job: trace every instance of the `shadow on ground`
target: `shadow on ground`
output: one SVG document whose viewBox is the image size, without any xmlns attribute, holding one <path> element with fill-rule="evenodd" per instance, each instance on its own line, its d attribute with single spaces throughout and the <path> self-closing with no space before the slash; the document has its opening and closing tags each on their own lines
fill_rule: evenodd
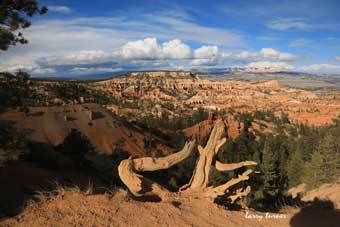
<svg viewBox="0 0 340 227">
<path fill-rule="evenodd" d="M 12 217 L 20 213 L 30 200 L 35 200 L 38 191 L 53 192 L 58 186 L 69 187 L 77 186 L 82 190 L 86 189 L 91 185 L 95 194 L 104 192 L 109 190 L 114 186 L 118 185 L 116 180 L 119 176 L 113 176 L 116 174 L 113 170 L 115 161 L 110 157 L 100 154 L 95 154 L 91 156 L 91 165 L 84 168 L 80 168 L 68 157 L 56 151 L 48 145 L 44 144 L 36 144 L 39 149 L 34 149 L 35 151 L 17 161 L 7 163 L 5 167 L 0 168 L 0 219 Z M 96 165 L 96 162 L 102 165 Z"/>
<path fill-rule="evenodd" d="M 317 200 L 313 200 L 315 201 L 303 204 L 301 210 L 291 218 L 290 223 L 292 227 L 340 227 L 340 210 L 335 208 L 333 202 L 329 201 Z"/>
</svg>

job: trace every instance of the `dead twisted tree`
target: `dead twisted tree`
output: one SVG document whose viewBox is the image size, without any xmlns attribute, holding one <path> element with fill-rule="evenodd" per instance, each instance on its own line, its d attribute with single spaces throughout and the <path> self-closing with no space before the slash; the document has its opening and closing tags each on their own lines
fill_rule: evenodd
<svg viewBox="0 0 340 227">
<path fill-rule="evenodd" d="M 231 171 L 246 166 L 258 165 L 253 161 L 246 161 L 238 163 L 222 163 L 218 161 L 214 161 L 214 157 L 218 152 L 221 146 L 226 142 L 226 138 L 223 136 L 225 132 L 225 123 L 220 119 L 215 122 L 214 127 L 211 132 L 209 139 L 205 147 L 198 145 L 198 150 L 199 154 L 193 174 L 189 183 L 181 187 L 179 193 L 172 193 L 170 192 L 160 185 L 140 175 L 141 172 L 150 171 L 154 171 L 163 169 L 167 169 L 189 157 L 193 151 L 196 145 L 196 141 L 191 141 L 187 142 L 181 151 L 162 158 L 156 158 L 148 157 L 132 159 L 131 158 L 121 161 L 121 162 L 118 168 L 119 175 L 124 184 L 127 186 L 132 194 L 138 197 L 143 196 L 157 197 L 162 200 L 166 200 L 173 197 L 175 194 L 181 196 L 187 196 L 194 195 L 198 197 L 204 197 L 210 200 L 214 201 L 218 196 L 222 196 L 226 193 L 230 194 L 229 189 L 233 186 L 241 182 L 249 179 L 249 176 L 253 171 L 249 169 L 237 177 L 232 179 L 221 185 L 214 187 L 208 185 L 209 179 L 209 174 L 212 164 L 219 171 Z M 228 197 L 232 203 L 243 196 L 247 196 L 251 189 L 249 185 L 247 188 L 243 189 L 242 188 L 238 189 Z"/>
</svg>

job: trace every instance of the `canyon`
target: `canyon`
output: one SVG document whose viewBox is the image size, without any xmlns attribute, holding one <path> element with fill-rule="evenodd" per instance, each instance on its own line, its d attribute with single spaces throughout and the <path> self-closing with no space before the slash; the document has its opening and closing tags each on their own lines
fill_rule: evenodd
<svg viewBox="0 0 340 227">
<path fill-rule="evenodd" d="M 138 99 L 148 102 L 160 103 L 165 102 L 171 102 L 176 106 L 186 109 L 193 109 L 202 108 L 210 110 L 233 110 L 238 112 L 267 111 L 272 111 L 278 116 L 282 113 L 288 114 L 289 118 L 296 123 L 300 123 L 318 126 L 332 123 L 332 119 L 336 118 L 340 112 L 340 93 L 336 91 L 329 92 L 325 94 L 318 94 L 314 91 L 295 88 L 280 85 L 278 81 L 274 80 L 259 82 L 233 81 L 224 79 L 201 78 L 190 72 L 136 72 L 92 83 L 93 87 L 96 89 L 112 93 L 114 96 L 134 99 Z"/>
</svg>

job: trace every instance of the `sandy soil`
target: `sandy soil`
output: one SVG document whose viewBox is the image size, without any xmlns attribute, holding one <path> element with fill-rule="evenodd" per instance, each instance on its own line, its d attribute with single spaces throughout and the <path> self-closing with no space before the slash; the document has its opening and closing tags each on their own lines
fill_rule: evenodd
<svg viewBox="0 0 340 227">
<path fill-rule="evenodd" d="M 332 184 L 324 184 L 322 185 L 318 188 L 308 192 L 302 197 L 302 201 L 309 202 L 307 201 L 312 201 L 316 199 L 327 200 L 332 201 L 334 205 L 337 209 L 340 209 L 340 183 L 334 183 Z M 340 227 L 340 222 L 339 225 Z"/>
<path fill-rule="evenodd" d="M 72 128 L 77 129 L 87 136 L 90 140 L 98 149 L 107 154 L 111 154 L 115 147 L 117 140 L 124 140 L 124 149 L 132 155 L 138 157 L 145 156 L 144 145 L 144 136 L 152 137 L 157 145 L 157 149 L 166 154 L 172 153 L 174 150 L 166 146 L 166 142 L 151 134 L 137 128 L 113 116 L 104 108 L 98 104 L 90 103 L 86 104 L 46 107 L 30 107 L 30 113 L 26 114 L 17 110 L 10 110 L 0 114 L 0 121 L 13 121 L 18 129 L 29 132 L 29 138 L 34 141 L 55 145 L 62 143 L 62 142 Z M 100 113 L 100 117 L 94 117 L 94 113 Z"/>
<path fill-rule="evenodd" d="M 275 215 L 283 218 L 265 218 L 266 214 L 253 211 L 230 211 L 225 208 L 209 202 L 196 199 L 189 201 L 182 202 L 176 201 L 155 203 L 151 202 L 143 202 L 132 200 L 124 190 L 119 190 L 112 195 L 108 194 L 96 195 L 87 195 L 77 192 L 70 192 L 62 193 L 57 196 L 50 199 L 44 199 L 40 202 L 30 204 L 20 215 L 0 222 L 0 226 L 106 226 L 222 226 L 226 226 L 230 227 L 243 226 L 273 227 L 288 226 L 293 213 L 284 213 Z M 255 218 L 255 215 L 259 216 L 263 216 L 263 219 Z M 248 216 L 253 216 L 253 218 L 245 218 Z"/>
<path fill-rule="evenodd" d="M 127 226 L 141 226 L 145 227 L 156 226 L 198 226 L 207 227 L 213 226 L 244 227 L 248 226 L 255 227 L 284 227 L 288 226 L 295 227 L 339 227 L 340 221 L 340 210 L 334 209 L 332 202 L 324 201 L 314 202 L 301 208 L 290 208 L 281 213 L 268 213 L 258 212 L 251 209 L 238 211 L 232 211 L 208 201 L 195 198 L 177 199 L 167 202 L 147 202 L 137 201 L 133 199 L 123 189 L 118 189 L 114 192 L 110 193 L 95 195 L 91 195 L 91 190 L 83 192 L 76 188 L 67 189 L 59 188 L 56 194 L 49 193 L 40 195 L 40 200 L 37 202 L 32 202 L 18 215 L 11 218 L 0 220 L 0 227 L 20 226 L 24 227 L 29 226 L 35 227 L 46 226 Z"/>
</svg>

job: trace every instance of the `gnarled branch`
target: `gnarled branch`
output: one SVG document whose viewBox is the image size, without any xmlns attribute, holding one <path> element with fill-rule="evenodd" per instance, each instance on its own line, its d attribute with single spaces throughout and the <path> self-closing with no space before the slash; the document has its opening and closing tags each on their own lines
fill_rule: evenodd
<svg viewBox="0 0 340 227">
<path fill-rule="evenodd" d="M 221 146 L 226 142 L 226 138 L 221 138 L 225 131 L 225 126 L 223 120 L 217 120 L 211 133 L 207 143 L 205 147 L 200 146 L 198 147 L 199 155 L 192 177 L 189 183 L 181 188 L 180 191 L 183 191 L 187 189 L 199 191 L 204 189 L 207 187 L 209 179 L 209 174 L 213 159 L 216 154 Z"/>
<path fill-rule="evenodd" d="M 231 171 L 242 167 L 247 166 L 257 165 L 257 163 L 253 161 L 245 161 L 237 163 L 222 163 L 218 161 L 216 161 L 215 164 L 215 168 L 219 171 Z"/>
<path fill-rule="evenodd" d="M 164 200 L 168 196 L 170 192 L 158 184 L 142 176 L 138 172 L 148 171 L 152 171 L 170 168 L 172 166 L 180 162 L 189 157 L 192 152 L 195 145 L 195 141 L 191 141 L 186 143 L 182 150 L 178 152 L 168 156 L 160 158 L 153 158 L 149 157 L 133 159 L 130 158 L 122 161 L 118 167 L 118 171 L 120 178 L 123 182 L 129 189 L 132 194 L 136 196 L 154 196 Z"/>
<path fill-rule="evenodd" d="M 239 198 L 245 197 L 246 196 L 250 193 L 251 189 L 251 188 L 252 187 L 248 186 L 244 189 L 241 188 L 236 190 L 236 194 L 228 196 L 228 197 L 231 201 L 231 203 L 233 203 Z"/>
<path fill-rule="evenodd" d="M 222 145 L 226 142 L 226 138 L 223 136 L 225 132 L 225 123 L 220 119 L 215 122 L 215 123 L 205 147 L 199 145 L 198 148 L 199 156 L 197 160 L 193 174 L 189 183 L 181 187 L 180 191 L 186 191 L 179 194 L 184 196 L 187 193 L 198 193 L 199 196 L 207 198 L 213 201 L 219 196 L 223 195 L 226 193 L 231 194 L 229 197 L 233 203 L 237 199 L 247 195 L 250 191 L 250 186 L 243 190 L 241 189 L 236 190 L 236 194 L 233 194 L 228 191 L 231 187 L 241 182 L 249 179 L 249 176 L 254 170 L 247 170 L 236 178 L 234 178 L 219 186 L 213 187 L 208 187 L 210 170 L 212 165 L 214 164 L 215 168 L 220 171 L 231 171 L 246 166 L 258 165 L 253 161 L 245 161 L 238 163 L 227 163 L 225 164 L 218 161 L 213 163 L 213 158 L 218 152 Z M 155 158 L 149 157 L 123 160 L 118 167 L 119 176 L 123 182 L 135 196 L 156 196 L 163 200 L 170 198 L 170 192 L 158 184 L 146 178 L 139 174 L 140 172 L 166 169 L 186 159 L 192 152 L 195 146 L 195 141 L 187 142 L 182 150 L 174 154 L 160 158 Z"/>
<path fill-rule="evenodd" d="M 238 183 L 249 179 L 249 175 L 254 171 L 250 169 L 240 175 L 236 178 L 233 178 L 224 184 L 221 185 L 216 187 L 209 187 L 205 193 L 205 197 L 209 198 L 209 199 L 213 200 L 219 196 L 224 195 L 228 189 L 234 185 L 238 184 Z"/>
</svg>

